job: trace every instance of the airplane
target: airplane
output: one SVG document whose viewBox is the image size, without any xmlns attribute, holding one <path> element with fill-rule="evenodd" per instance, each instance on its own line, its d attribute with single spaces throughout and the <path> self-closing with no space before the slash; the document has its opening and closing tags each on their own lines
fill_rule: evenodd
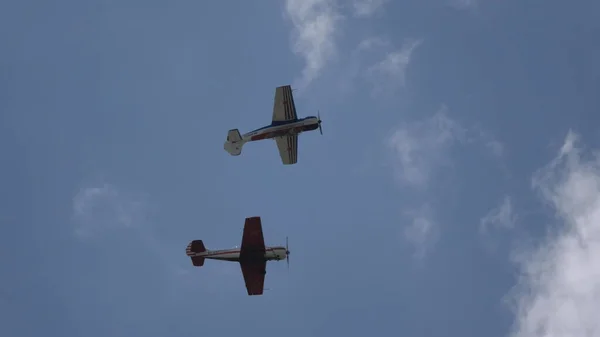
<svg viewBox="0 0 600 337">
<path fill-rule="evenodd" d="M 194 240 L 190 242 L 186 248 L 186 255 L 190 257 L 192 262 L 193 266 L 200 267 L 204 265 L 205 259 L 239 262 L 244 279 L 248 295 L 262 295 L 264 290 L 264 283 L 267 261 L 278 261 L 286 259 L 289 269 L 289 254 L 287 238 L 285 247 L 281 246 L 267 247 L 265 246 L 260 216 L 246 218 L 244 226 L 242 240 L 240 248 L 220 250 L 209 250 L 205 248 L 202 240 Z"/>
<path fill-rule="evenodd" d="M 307 131 L 311 131 L 318 128 L 322 136 L 322 134 L 320 114 L 298 119 L 291 86 L 285 85 L 276 88 L 275 94 L 272 120 L 271 124 L 249 132 L 241 136 L 239 129 L 232 129 L 228 131 L 227 139 L 224 145 L 224 149 L 233 156 L 237 156 L 241 154 L 243 145 L 248 142 L 266 139 L 275 139 L 283 165 L 291 165 L 297 163 L 297 150 L 298 134 Z"/>
</svg>

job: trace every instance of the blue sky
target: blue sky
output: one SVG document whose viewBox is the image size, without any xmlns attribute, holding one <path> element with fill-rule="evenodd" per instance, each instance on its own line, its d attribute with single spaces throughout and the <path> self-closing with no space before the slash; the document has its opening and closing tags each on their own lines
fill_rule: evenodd
<svg viewBox="0 0 600 337">
<path fill-rule="evenodd" d="M 0 4 L 0 148 L 4 157 L 0 178 L 0 333 L 4 336 L 162 336 L 219 335 L 357 336 L 372 335 L 435 336 L 599 336 L 600 262 L 600 175 L 598 117 L 600 5 L 591 1 L 524 3 L 520 1 L 457 0 L 409 1 L 376 0 L 196 1 L 5 1 Z M 266 244 L 280 245 L 290 236 L 290 271 L 283 262 L 268 264 L 265 296 L 247 297 L 238 264 L 211 261 L 195 269 L 184 252 L 187 242 L 201 238 L 209 249 L 228 248 L 240 244 L 244 217 L 261 215 Z M 324 135 L 314 132 L 300 135 L 298 165 L 282 166 L 273 141 L 249 143 L 238 158 L 222 150 L 227 130 L 238 127 L 243 133 L 270 123 L 275 86 L 293 84 L 299 117 L 321 113 Z"/>
</svg>

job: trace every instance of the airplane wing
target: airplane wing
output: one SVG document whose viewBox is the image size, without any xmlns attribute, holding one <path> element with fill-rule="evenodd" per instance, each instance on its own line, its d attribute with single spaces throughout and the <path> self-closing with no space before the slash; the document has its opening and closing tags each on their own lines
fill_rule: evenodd
<svg viewBox="0 0 600 337">
<path fill-rule="evenodd" d="M 264 258 L 265 246 L 264 239 L 262 230 L 261 217 L 249 217 L 245 219 L 242 241 L 240 249 L 240 259 L 251 258 L 255 255 Z"/>
<path fill-rule="evenodd" d="M 259 261 L 245 262 L 240 262 L 240 264 L 244 279 L 248 295 L 262 295 L 264 288 L 264 283 L 266 271 L 266 260 Z"/>
<path fill-rule="evenodd" d="M 292 93 L 292 89 L 290 85 L 284 85 L 276 88 L 274 103 L 273 112 L 272 122 L 277 122 L 288 121 L 297 119 L 296 109 Z"/>
<path fill-rule="evenodd" d="M 279 152 L 282 161 L 284 165 L 289 165 L 297 163 L 297 151 L 298 135 L 292 135 L 288 136 L 276 137 L 275 139 Z"/>
<path fill-rule="evenodd" d="M 240 264 L 248 293 L 248 295 L 261 295 L 263 292 L 264 280 L 266 272 L 265 247 L 261 221 L 261 217 L 247 217 L 245 222 L 240 252 Z"/>
</svg>

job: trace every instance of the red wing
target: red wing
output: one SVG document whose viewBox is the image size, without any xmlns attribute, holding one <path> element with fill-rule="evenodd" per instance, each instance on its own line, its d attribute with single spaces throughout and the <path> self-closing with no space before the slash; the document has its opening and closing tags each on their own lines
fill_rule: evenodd
<svg viewBox="0 0 600 337">
<path fill-rule="evenodd" d="M 260 217 L 250 217 L 245 220 L 244 229 L 240 251 L 240 264 L 247 289 L 248 295 L 261 295 L 263 292 L 264 280 L 266 272 L 265 247 Z"/>
<path fill-rule="evenodd" d="M 250 217 L 245 219 L 245 222 L 242 240 L 241 247 L 240 255 L 258 255 L 262 254 L 261 258 L 264 256 L 265 246 L 260 217 Z"/>
<path fill-rule="evenodd" d="M 266 272 L 266 260 L 261 261 L 245 262 L 240 262 L 240 264 L 248 294 L 249 296 L 256 295 L 262 295 L 263 293 L 265 276 Z"/>
</svg>

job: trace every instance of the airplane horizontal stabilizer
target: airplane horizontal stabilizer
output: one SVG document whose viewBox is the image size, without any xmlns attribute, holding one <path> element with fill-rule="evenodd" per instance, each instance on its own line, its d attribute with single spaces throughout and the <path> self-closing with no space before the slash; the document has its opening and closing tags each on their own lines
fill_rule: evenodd
<svg viewBox="0 0 600 337">
<path fill-rule="evenodd" d="M 233 156 L 237 156 L 241 154 L 242 148 L 245 142 L 244 142 L 240 133 L 238 129 L 233 129 L 228 131 L 227 139 L 224 144 L 224 148 L 229 154 Z"/>
<path fill-rule="evenodd" d="M 203 266 L 205 259 L 203 256 L 193 256 L 198 253 L 202 253 L 207 251 L 204 245 L 202 240 L 194 240 L 190 242 L 186 248 L 186 255 L 187 255 L 191 258 L 193 265 L 198 267 Z"/>
<path fill-rule="evenodd" d="M 194 266 L 199 267 L 203 266 L 205 259 L 204 257 L 198 256 L 194 256 L 196 257 L 191 257 L 192 263 Z"/>
</svg>

